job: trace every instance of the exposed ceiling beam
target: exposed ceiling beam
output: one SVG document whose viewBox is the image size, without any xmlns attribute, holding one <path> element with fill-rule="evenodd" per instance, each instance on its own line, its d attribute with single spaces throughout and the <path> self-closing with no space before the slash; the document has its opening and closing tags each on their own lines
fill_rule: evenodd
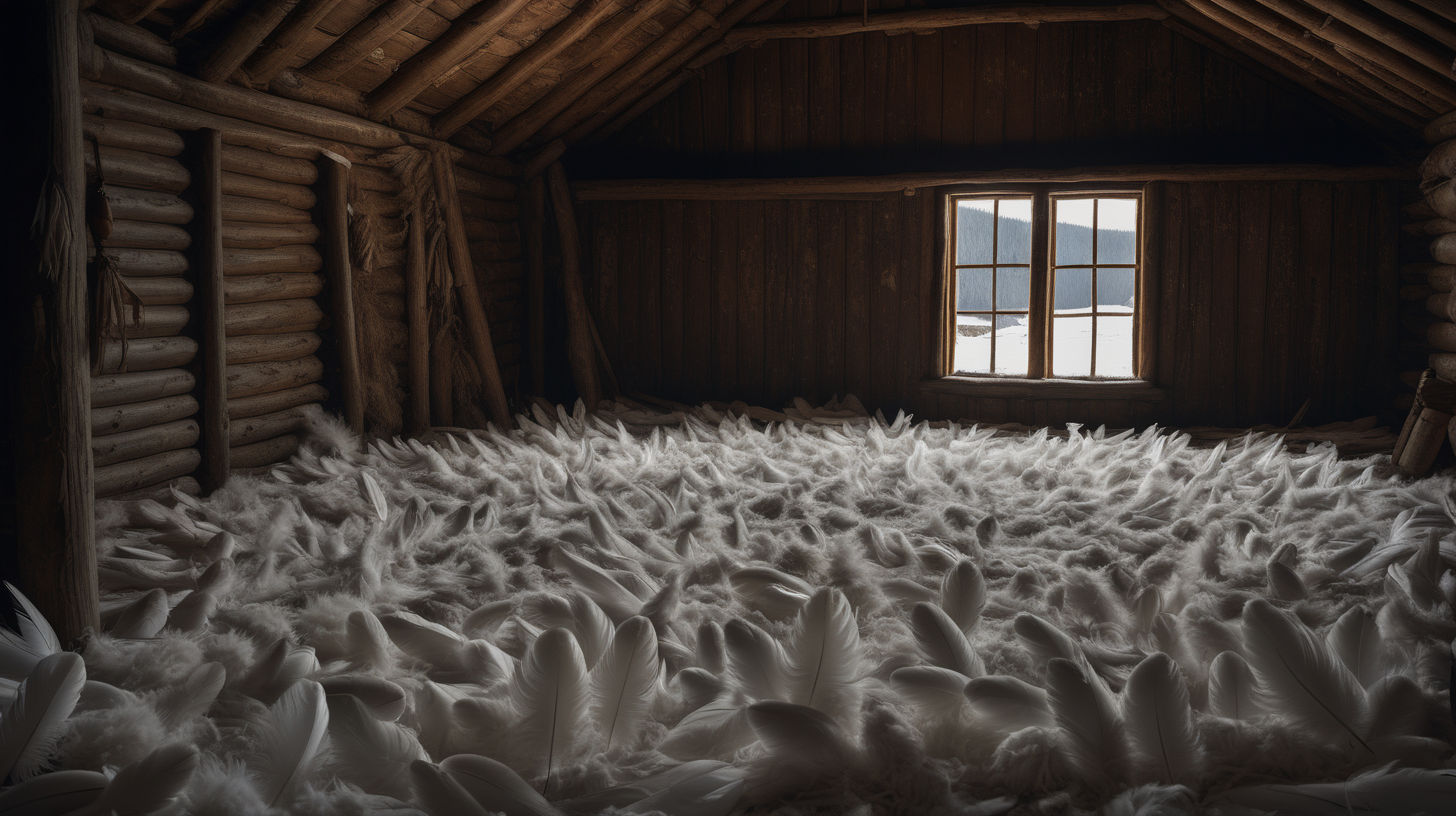
<svg viewBox="0 0 1456 816">
<path fill-rule="evenodd" d="M 1446 26 L 1444 22 L 1434 19 L 1399 0 L 1368 0 L 1371 4 L 1386 14 L 1429 36 L 1448 48 L 1456 49 L 1456 32 Z"/>
<path fill-rule="evenodd" d="M 726 6 L 728 0 L 704 0 L 701 4 L 669 30 L 665 32 L 644 49 L 632 56 L 626 64 L 589 88 L 560 113 L 548 122 L 534 137 L 542 141 L 554 139 L 563 135 L 584 119 L 604 109 L 638 79 L 663 61 L 668 59 L 701 32 L 713 24 Z"/>
<path fill-rule="evenodd" d="M 253 82 L 265 84 L 272 80 L 298 52 L 317 25 L 339 4 L 342 0 L 306 0 L 276 31 L 274 36 L 258 50 L 244 68 Z"/>
<path fill-rule="evenodd" d="M 585 36 L 614 8 L 615 0 L 582 0 L 571 13 L 524 50 L 515 55 L 508 63 L 478 86 L 435 117 L 434 125 L 441 133 L 453 133 L 470 121 L 484 113 L 560 54 L 564 50 Z"/>
<path fill-rule="evenodd" d="M 226 33 L 198 67 L 198 76 L 205 81 L 216 82 L 224 81 L 236 71 L 243 63 L 298 4 L 301 0 L 261 0 L 247 10 Z"/>
<path fill-rule="evenodd" d="M 390 0 L 348 31 L 301 70 L 312 78 L 325 81 L 333 80 L 345 73 L 411 22 L 417 15 L 432 4 L 434 0 Z"/>
<path fill-rule="evenodd" d="M 935 9 L 807 19 L 766 23 L 735 28 L 725 35 L 724 41 L 733 44 L 765 41 L 770 39 L 831 37 L 875 31 L 911 32 L 978 24 L 1024 23 L 1033 25 L 1047 22 L 1110 21 L 1149 19 L 1160 20 L 1168 13 L 1154 4 L 1135 4 L 1108 6 L 1043 6 L 1019 4 L 1000 6 L 974 6 L 962 8 Z"/>
<path fill-rule="evenodd" d="M 1409 36 L 1397 26 L 1391 26 L 1348 0 L 1304 0 L 1305 3 L 1318 9 L 1392 49 L 1413 59 L 1449 81 L 1452 77 L 1452 64 L 1456 54 L 1450 50 L 1432 46 L 1418 38 Z"/>
<path fill-rule="evenodd" d="M 183 37 L 202 25 L 220 4 L 223 0 L 204 0 L 183 23 L 177 26 L 171 31 L 170 38 L 174 41 Z"/>
<path fill-rule="evenodd" d="M 515 149 L 588 87 L 605 73 L 617 67 L 621 61 L 611 51 L 622 39 L 638 30 L 672 0 L 640 0 L 631 10 L 624 10 L 613 17 L 581 42 L 591 44 L 583 49 L 584 53 L 574 58 L 570 69 L 562 72 L 562 79 L 532 105 L 496 128 L 492 155 L 503 155 Z M 447 138 L 454 130 L 437 128 Z"/>
<path fill-rule="evenodd" d="M 1444 98 L 1452 92 L 1453 86 L 1448 75 L 1433 71 L 1398 51 L 1394 51 L 1362 32 L 1338 20 L 1319 14 L 1306 5 L 1290 0 L 1256 0 L 1261 4 L 1305 29 L 1309 34 L 1346 49 L 1414 83 L 1431 94 Z"/>
<path fill-rule="evenodd" d="M 1456 24 L 1456 3 L 1451 0 L 1413 0 L 1416 4 Z"/>
<path fill-rule="evenodd" d="M 484 0 L 456 19 L 444 34 L 406 61 L 393 75 L 367 96 L 372 117 L 377 118 L 390 114 L 412 101 L 436 80 L 489 41 L 532 0 Z"/>
</svg>

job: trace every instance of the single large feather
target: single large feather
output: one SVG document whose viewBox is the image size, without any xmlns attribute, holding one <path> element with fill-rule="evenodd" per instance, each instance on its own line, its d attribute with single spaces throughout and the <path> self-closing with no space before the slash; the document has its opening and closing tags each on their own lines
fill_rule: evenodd
<svg viewBox="0 0 1456 816">
<path fill-rule="evenodd" d="M 170 609 L 166 592 L 161 589 L 152 589 L 127 606 L 113 624 L 110 633 L 113 637 L 137 639 L 153 637 L 163 629 L 166 624 Z"/>
<path fill-rule="evenodd" d="M 915 604 L 911 613 L 911 626 L 920 650 L 932 665 L 957 672 L 969 678 L 979 677 L 985 674 L 984 664 L 967 639 L 963 629 L 941 608 L 923 602 Z"/>
<path fill-rule="evenodd" d="M 987 600 L 985 580 L 979 568 L 970 559 L 962 559 L 942 578 L 940 597 L 941 607 L 962 632 L 969 635 L 976 625 Z"/>
<path fill-rule="evenodd" d="M 1159 781 L 1166 785 L 1185 784 L 1196 785 L 1203 769 L 1204 747 L 1189 704 L 1188 692 L 1183 675 L 1177 664 L 1165 654 L 1158 652 L 1150 655 L 1134 668 L 1122 693 L 1124 719 L 1138 777 L 1146 781 Z"/>
<path fill-rule="evenodd" d="M 1047 663 L 1048 703 L 1056 722 L 1066 737 L 1066 754 L 1068 761 L 1085 783 L 1095 788 L 1105 789 L 1120 784 L 1125 778 L 1124 726 L 1117 702 L 1096 675 L 1074 662 L 1061 658 L 1054 658 Z"/>
<path fill-rule="evenodd" d="M 969 680 L 963 691 L 975 711 L 983 720 L 994 728 L 1008 732 L 1030 727 L 1046 727 L 1054 723 L 1049 704 L 1047 691 L 1010 676 L 998 675 L 989 675 Z"/>
<path fill-rule="evenodd" d="M 1263 713 L 1262 707 L 1258 702 L 1253 674 L 1244 658 L 1236 652 L 1226 651 L 1216 656 L 1210 665 L 1209 676 L 1209 710 L 1213 715 L 1234 720 L 1244 720 Z"/>
<path fill-rule="evenodd" d="M 587 727 L 591 697 L 591 685 L 580 649 L 569 630 L 554 627 L 542 634 L 532 645 L 516 676 L 512 692 L 513 702 L 522 715 L 517 731 L 517 742 L 533 773 L 543 776 L 542 791 L 544 796 L 550 789 L 553 772 L 577 750 L 583 730 Z"/>
<path fill-rule="evenodd" d="M 480 755 L 460 754 L 444 760 L 439 767 L 489 813 L 502 813 L 506 816 L 559 816 L 560 811 L 504 764 Z"/>
<path fill-rule="evenodd" d="M 1368 741 L 1374 741 L 1389 737 L 1423 736 L 1429 726 L 1424 697 L 1420 688 L 1415 681 L 1404 675 L 1390 675 L 1372 683 L 1366 695 L 1370 712 L 1370 725 L 1365 736 Z"/>
<path fill-rule="evenodd" d="M 383 522 L 387 521 L 389 514 L 388 502 L 380 486 L 368 471 L 360 470 L 359 475 L 361 493 L 368 499 L 379 521 Z"/>
<path fill-rule="evenodd" d="M 52 628 L 44 617 L 24 595 L 10 583 L 4 582 L 3 586 L 8 596 L 8 608 L 0 610 L 0 619 L 4 620 L 0 628 L 0 676 L 16 680 L 24 679 L 41 659 L 60 650 L 59 642 Z"/>
<path fill-rule="evenodd" d="M 383 669 L 392 668 L 394 662 L 389 650 L 389 636 L 380 620 L 372 612 L 365 610 L 356 610 L 347 615 L 345 628 L 346 640 L 352 662 L 359 665 Z"/>
<path fill-rule="evenodd" d="M 628 747 L 635 739 L 654 700 L 658 677 L 661 670 L 658 657 L 656 633 L 652 624 L 646 617 L 628 618 L 618 627 L 611 645 L 591 672 L 592 710 L 598 729 L 605 739 L 604 751 L 616 747 Z"/>
<path fill-rule="evenodd" d="M 786 699 L 785 669 L 787 658 L 781 645 L 772 636 L 750 623 L 735 619 L 724 625 L 724 638 L 729 673 L 738 689 L 753 700 Z"/>
<path fill-rule="evenodd" d="M 40 659 L 22 683 L 0 717 L 0 780 L 8 778 L 13 782 L 23 782 L 41 772 L 52 755 L 61 736 L 65 733 L 66 721 L 77 704 L 86 679 L 86 674 L 82 658 L 74 652 L 57 652 Z"/>
<path fill-rule="evenodd" d="M 970 678 L 958 672 L 949 669 L 936 667 L 915 666 L 896 669 L 891 675 L 891 685 L 907 700 L 918 707 L 926 714 L 936 718 L 953 717 L 966 702 L 965 690 Z"/>
<path fill-rule="evenodd" d="M 435 765 L 423 760 L 417 760 L 410 765 L 410 778 L 416 797 L 425 810 L 435 816 L 489 816 L 489 811 L 472 797 L 462 785 Z"/>
<path fill-rule="evenodd" d="M 87 806 L 101 796 L 110 781 L 105 775 L 94 771 L 66 770 L 39 775 L 0 792 L 0 814 L 7 816 L 60 816 Z"/>
<path fill-rule="evenodd" d="M 729 692 L 690 713 L 671 730 L 657 747 L 658 751 L 669 757 L 686 760 L 707 757 L 725 757 L 752 743 L 755 735 L 747 716 L 748 700 L 740 694 Z"/>
<path fill-rule="evenodd" d="M 256 774 L 255 784 L 264 802 L 276 807 L 289 805 L 303 778 L 318 754 L 327 733 L 329 713 L 324 692 L 319 683 L 301 679 L 290 686 L 257 722 L 257 753 L 250 765 Z"/>
<path fill-rule="evenodd" d="M 1363 774 L 1343 782 L 1297 785 L 1265 785 L 1236 788 L 1219 794 L 1211 800 L 1215 803 L 1225 801 L 1263 813 L 1298 814 L 1302 816 L 1348 816 L 1352 814 L 1399 816 L 1448 813 L 1456 796 L 1456 771 L 1413 768 L 1392 769 L 1388 766 L 1371 773 Z"/>
<path fill-rule="evenodd" d="M 825 587 L 817 590 L 800 613 L 786 652 L 788 658 L 787 687 L 790 701 L 836 716 L 851 716 L 858 698 L 855 684 L 861 671 L 860 639 L 854 612 L 843 594 L 836 589 Z"/>
<path fill-rule="evenodd" d="M 461 649 L 466 641 L 464 637 L 439 624 L 428 621 L 415 614 L 401 611 L 382 616 L 379 621 L 395 646 L 415 659 L 447 672 L 462 671 Z"/>
<path fill-rule="evenodd" d="M 1337 620 L 1326 635 L 1326 643 L 1354 675 L 1363 687 L 1369 688 L 1372 683 L 1389 673 L 1385 650 L 1376 621 L 1375 615 L 1360 607 L 1352 607 Z"/>
<path fill-rule="evenodd" d="M 206 712 L 216 699 L 226 680 L 226 672 L 222 664 L 216 662 L 202 663 L 190 673 L 185 681 L 162 692 L 154 702 L 154 707 L 163 724 L 170 728 L 179 728 L 193 718 Z"/>
<path fill-rule="evenodd" d="M 192 745 L 173 744 L 156 749 L 143 759 L 123 767 L 110 782 L 101 796 L 85 807 L 72 812 L 69 816 L 106 816 L 116 814 L 149 814 L 164 807 L 186 788 L 199 765 L 199 753 Z"/>
<path fill-rule="evenodd" d="M 1265 707 L 1307 728 L 1314 734 L 1328 739 L 1352 741 L 1369 750 L 1362 738 L 1368 720 L 1364 690 L 1357 679 L 1325 643 L 1317 638 L 1307 627 L 1276 609 L 1265 600 L 1254 598 L 1245 605 L 1242 620 L 1249 664 L 1259 682 L 1259 690 Z"/>
<path fill-rule="evenodd" d="M 614 623 L 618 623 L 640 612 L 642 601 L 605 571 L 570 552 L 563 546 L 557 545 L 551 552 L 551 564 L 566 573 L 580 589 L 600 607 Z"/>
<path fill-rule="evenodd" d="M 1013 620 L 1013 629 L 1023 645 L 1040 664 L 1055 658 L 1079 662 L 1082 658 L 1082 651 L 1071 638 L 1054 625 L 1031 613 L 1022 613 Z"/>
<path fill-rule="evenodd" d="M 339 774 L 367 792 L 407 799 L 410 791 L 409 765 L 416 760 L 429 758 L 413 734 L 390 722 L 382 721 L 374 716 L 362 701 L 350 694 L 330 694 L 326 698 L 329 715 L 328 728 Z"/>
</svg>

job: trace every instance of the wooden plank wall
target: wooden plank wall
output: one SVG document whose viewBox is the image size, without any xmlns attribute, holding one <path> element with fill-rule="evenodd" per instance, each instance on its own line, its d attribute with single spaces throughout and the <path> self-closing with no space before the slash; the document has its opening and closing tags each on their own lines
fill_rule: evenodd
<svg viewBox="0 0 1456 816">
<path fill-rule="evenodd" d="M 1379 261 L 1394 195 L 1370 183 L 1168 183 L 1157 234 L 1163 246 L 1158 383 L 1168 394 L 1162 402 L 972 399 L 925 393 L 918 384 L 929 372 L 939 300 L 938 196 L 931 193 L 846 200 L 718 202 L 696 201 L 595 202 L 583 207 L 583 236 L 590 244 L 592 297 L 604 342 L 625 388 L 685 401 L 739 399 L 776 408 L 797 395 L 816 402 L 851 391 L 872 408 L 912 410 L 921 417 L 1050 423 L 1282 425 L 1310 398 L 1309 421 L 1357 417 L 1382 408 L 1389 378 L 1390 321 L 1373 310 L 1398 283 Z M 916 169 L 1183 161 L 1381 161 L 1375 144 L 1300 91 L 1278 85 L 1154 22 L 965 27 L 921 36 L 857 35 L 832 39 L 774 41 L 723 59 L 571 167 L 578 177 L 835 174 Z"/>
</svg>

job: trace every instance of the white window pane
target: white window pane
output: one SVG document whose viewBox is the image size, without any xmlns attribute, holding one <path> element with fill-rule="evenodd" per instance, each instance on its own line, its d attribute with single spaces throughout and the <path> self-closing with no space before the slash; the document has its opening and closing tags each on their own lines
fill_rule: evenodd
<svg viewBox="0 0 1456 816">
<path fill-rule="evenodd" d="M 1029 264 L 1031 257 L 1031 201 L 1027 199 L 1008 199 L 1000 201 L 998 227 L 997 263 L 1006 264 Z"/>
<path fill-rule="evenodd" d="M 954 360 L 954 371 L 964 373 L 991 373 L 991 315 L 958 315 Z"/>
<path fill-rule="evenodd" d="M 1110 311 L 1131 313 L 1134 306 L 1135 292 L 1135 270 L 1128 268 L 1097 269 L 1096 282 L 1098 310 L 1104 312 Z"/>
<path fill-rule="evenodd" d="M 993 234 L 995 220 L 993 200 L 986 199 L 960 200 L 957 205 L 956 228 L 956 264 L 992 264 Z"/>
<path fill-rule="evenodd" d="M 1091 299 L 1092 269 L 1059 269 L 1055 271 L 1054 309 L 1057 314 L 1083 312 L 1090 311 Z"/>
<path fill-rule="evenodd" d="M 1030 270 L 1026 268 L 1011 267 L 997 269 L 996 294 L 996 308 L 1000 310 L 1026 310 L 1030 302 Z"/>
<path fill-rule="evenodd" d="M 984 268 L 958 270 L 958 285 L 957 310 L 962 311 L 989 311 L 993 310 L 992 287 L 992 270 Z"/>
<path fill-rule="evenodd" d="M 1056 264 L 1089 265 L 1093 263 L 1093 199 L 1057 199 L 1055 203 L 1056 217 L 1055 230 Z"/>
<path fill-rule="evenodd" d="M 1131 264 L 1136 262 L 1137 240 L 1137 202 L 1133 199 L 1099 199 L 1097 217 L 1097 264 Z"/>
<path fill-rule="evenodd" d="M 996 315 L 996 330 L 995 373 L 1012 376 L 1024 376 L 1028 370 L 1027 362 L 1029 358 L 1029 334 L 1028 319 L 1026 315 Z"/>
<path fill-rule="evenodd" d="M 1052 375 L 1060 377 L 1090 376 L 1091 372 L 1093 328 L 1093 317 L 1057 317 L 1052 319 Z"/>
<path fill-rule="evenodd" d="M 1097 319 L 1096 375 L 1102 377 L 1133 378 L 1133 317 L 1101 317 Z"/>
</svg>

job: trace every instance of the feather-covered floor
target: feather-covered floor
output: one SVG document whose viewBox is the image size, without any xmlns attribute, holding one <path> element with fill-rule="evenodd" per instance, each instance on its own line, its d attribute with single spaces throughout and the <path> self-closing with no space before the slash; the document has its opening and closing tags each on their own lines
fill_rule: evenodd
<svg viewBox="0 0 1456 816">
<path fill-rule="evenodd" d="M 855 422 L 762 424 L 701 409 L 674 425 L 638 413 L 538 416 L 514 432 L 444 435 L 437 444 L 362 442 L 328 425 L 272 476 L 237 478 L 205 502 L 100 504 L 104 626 L 78 660 L 53 654 L 23 613 L 0 651 L 0 671 L 24 685 L 0 723 L 1 768 L 15 786 L 0 795 L 0 812 L 46 813 L 42 790 L 62 790 L 89 813 L 123 807 L 212 814 L 406 812 L 449 814 L 728 813 L 1387 813 L 1448 812 L 1456 789 L 1450 697 L 1456 543 L 1451 477 L 1413 481 L 1385 475 L 1385 457 L 1342 461 L 1328 445 L 1295 455 L 1266 435 L 1199 450 L 1172 432 L 1011 436 L 977 428 Z M 49 744 L 15 747 L 16 730 L 43 705 L 53 706 Z"/>
</svg>

